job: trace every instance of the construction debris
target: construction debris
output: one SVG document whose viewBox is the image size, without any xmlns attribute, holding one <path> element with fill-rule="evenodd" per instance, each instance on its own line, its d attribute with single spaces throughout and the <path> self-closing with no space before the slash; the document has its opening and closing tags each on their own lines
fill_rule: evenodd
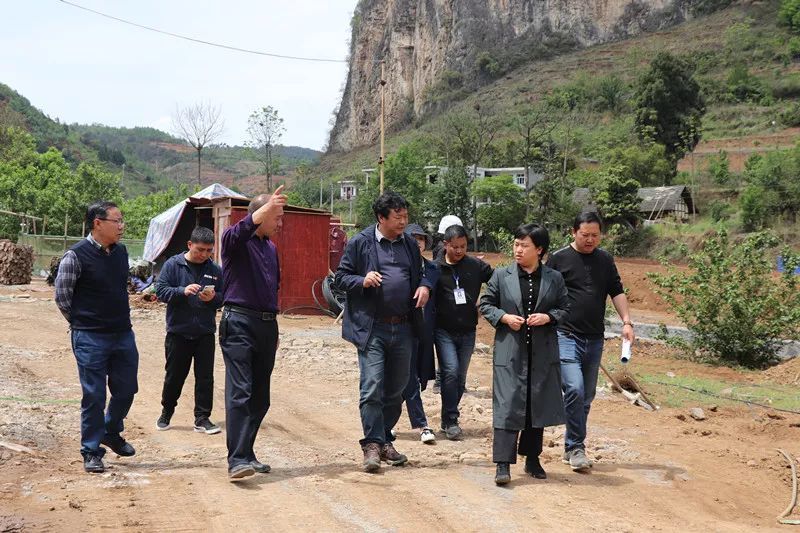
<svg viewBox="0 0 800 533">
<path fill-rule="evenodd" d="M 26 245 L 18 245 L 6 239 L 0 240 L 0 284 L 5 285 L 20 285 L 29 284 L 31 281 L 33 265 L 33 247 Z"/>
</svg>

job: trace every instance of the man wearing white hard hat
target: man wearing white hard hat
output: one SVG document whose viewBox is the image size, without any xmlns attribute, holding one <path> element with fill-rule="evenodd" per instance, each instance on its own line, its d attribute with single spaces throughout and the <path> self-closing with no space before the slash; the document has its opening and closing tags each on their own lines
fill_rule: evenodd
<svg viewBox="0 0 800 533">
<path fill-rule="evenodd" d="M 434 237 L 432 252 L 432 257 L 434 261 L 438 260 L 440 255 L 444 254 L 444 234 L 448 227 L 455 225 L 464 226 L 461 220 L 458 216 L 452 215 L 447 215 L 441 218 L 438 228 L 437 233 Z"/>
</svg>

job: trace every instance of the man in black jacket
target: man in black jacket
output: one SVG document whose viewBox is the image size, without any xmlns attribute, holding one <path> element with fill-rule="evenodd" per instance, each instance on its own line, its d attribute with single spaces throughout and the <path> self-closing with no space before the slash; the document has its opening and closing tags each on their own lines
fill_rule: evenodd
<svg viewBox="0 0 800 533">
<path fill-rule="evenodd" d="M 194 431 L 210 434 L 220 433 L 220 428 L 210 420 L 213 398 L 213 373 L 216 323 L 215 319 L 216 311 L 222 304 L 222 271 L 210 258 L 213 253 L 214 237 L 213 231 L 204 227 L 196 227 L 191 234 L 187 252 L 177 254 L 166 261 L 156 284 L 156 293 L 160 300 L 167 303 L 166 319 L 167 331 L 165 340 L 166 372 L 162 393 L 162 412 L 157 422 L 157 430 L 166 430 L 170 428 L 170 422 L 194 358 L 195 387 Z"/>
<path fill-rule="evenodd" d="M 357 347 L 360 376 L 359 406 L 364 437 L 360 442 L 364 456 L 363 468 L 368 472 L 379 471 L 382 460 L 393 466 L 405 465 L 408 457 L 395 451 L 391 430 L 399 419 L 402 409 L 402 393 L 409 381 L 413 339 L 414 335 L 411 322 L 415 309 L 424 307 L 430 296 L 431 283 L 423 276 L 421 255 L 417 243 L 404 233 L 408 220 L 408 205 L 404 198 L 393 192 L 388 191 L 380 196 L 372 206 L 378 224 L 369 226 L 349 241 L 336 273 L 335 285 L 348 293 L 341 335 Z"/>
<path fill-rule="evenodd" d="M 465 228 L 460 225 L 453 225 L 444 230 L 444 254 L 438 261 L 441 273 L 435 294 L 437 313 L 435 335 L 436 350 L 442 375 L 441 391 L 442 401 L 441 426 L 449 440 L 461 439 L 462 431 L 458 423 L 459 412 L 458 407 L 465 388 L 468 368 L 475 344 L 478 315 L 477 304 L 482 284 L 488 282 L 493 273 L 492 267 L 479 259 L 466 255 L 467 235 Z"/>
</svg>

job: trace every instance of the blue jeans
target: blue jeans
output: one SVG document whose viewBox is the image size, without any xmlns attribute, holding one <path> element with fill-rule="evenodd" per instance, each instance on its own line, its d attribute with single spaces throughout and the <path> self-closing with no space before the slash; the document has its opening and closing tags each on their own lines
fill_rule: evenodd
<svg viewBox="0 0 800 533">
<path fill-rule="evenodd" d="M 587 338 L 558 331 L 563 397 L 566 415 L 565 450 L 570 451 L 577 448 L 585 448 L 584 442 L 586 437 L 588 416 L 592 402 L 595 397 L 599 370 L 604 343 L 604 338 Z"/>
<path fill-rule="evenodd" d="M 442 376 L 441 388 L 442 406 L 442 427 L 445 428 L 449 425 L 456 424 L 460 414 L 458 408 L 465 389 L 468 369 L 475 344 L 476 335 L 475 331 L 460 333 L 451 333 L 438 327 L 435 331 L 435 339 L 436 349 Z"/>
<path fill-rule="evenodd" d="M 419 344 L 416 340 L 413 343 L 410 367 L 410 374 L 408 383 L 404 391 L 402 396 L 405 402 L 408 416 L 411 427 L 415 429 L 427 427 L 428 423 L 424 410 L 423 404 L 420 393 L 420 380 L 417 372 Z"/>
<path fill-rule="evenodd" d="M 127 415 L 138 387 L 137 375 L 139 354 L 136 347 L 134 334 L 132 330 L 110 333 L 103 333 L 86 330 L 72 330 L 71 337 L 73 351 L 77 362 L 79 377 L 82 389 L 81 414 L 81 455 L 103 455 L 105 450 L 99 446 L 105 435 L 118 436 L 124 429 L 123 420 Z M 112 395 L 106 410 L 106 386 Z"/>
<path fill-rule="evenodd" d="M 365 350 L 358 350 L 358 358 L 360 374 L 360 389 L 359 406 L 364 436 L 360 441 L 361 446 L 374 442 L 382 445 L 393 440 L 391 430 L 398 422 L 402 409 L 402 393 L 408 384 L 411 365 L 412 343 L 415 339 L 410 324 L 388 324 L 376 321 Z"/>
</svg>

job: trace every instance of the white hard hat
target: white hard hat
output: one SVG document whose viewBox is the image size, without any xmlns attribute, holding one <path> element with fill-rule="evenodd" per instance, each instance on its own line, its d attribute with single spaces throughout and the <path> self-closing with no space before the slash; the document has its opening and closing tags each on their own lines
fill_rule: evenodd
<svg viewBox="0 0 800 533">
<path fill-rule="evenodd" d="M 461 220 L 458 216 L 452 215 L 445 215 L 441 220 L 439 224 L 438 231 L 439 234 L 444 234 L 447 228 L 454 225 L 464 226 Z"/>
</svg>

